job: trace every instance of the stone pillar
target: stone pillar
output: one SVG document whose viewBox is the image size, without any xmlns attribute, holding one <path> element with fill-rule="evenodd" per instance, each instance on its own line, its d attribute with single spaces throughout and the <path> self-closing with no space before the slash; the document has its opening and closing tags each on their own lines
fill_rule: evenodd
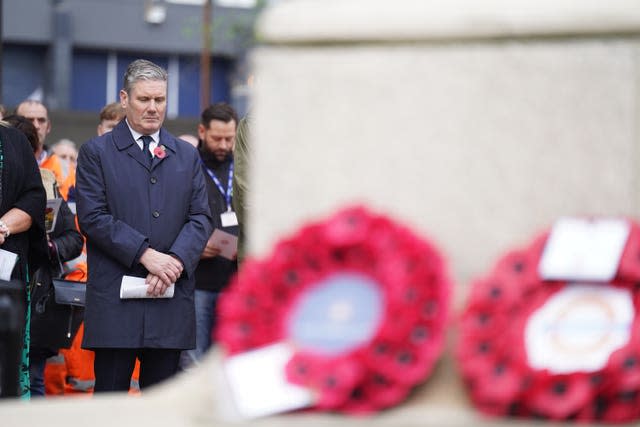
<svg viewBox="0 0 640 427">
<path fill-rule="evenodd" d="M 281 3 L 263 16 L 258 32 L 264 45 L 255 52 L 256 91 L 254 101 L 255 166 L 252 178 L 251 250 L 259 254 L 268 250 L 273 242 L 308 219 L 320 217 L 347 203 L 362 202 L 388 213 L 435 240 L 446 254 L 458 286 L 457 299 L 462 298 L 470 279 L 486 271 L 503 250 L 522 244 L 562 215 L 636 215 L 640 207 L 638 117 L 638 42 L 631 35 L 640 32 L 640 10 L 628 1 L 589 3 L 574 1 L 405 1 L 401 2 L 344 0 L 319 2 L 306 0 Z"/>
</svg>

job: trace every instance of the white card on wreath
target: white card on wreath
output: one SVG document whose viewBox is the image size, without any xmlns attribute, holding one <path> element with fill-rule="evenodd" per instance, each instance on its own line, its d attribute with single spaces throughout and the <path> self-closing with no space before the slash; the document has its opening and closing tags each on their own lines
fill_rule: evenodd
<svg viewBox="0 0 640 427">
<path fill-rule="evenodd" d="M 531 367 L 538 370 L 547 370 L 556 374 L 564 374 L 579 371 L 594 372 L 604 368 L 613 352 L 628 344 L 635 313 L 632 294 L 629 289 L 603 286 L 598 284 L 571 283 L 552 296 L 528 318 L 524 336 L 528 362 Z"/>
<path fill-rule="evenodd" d="M 223 361 L 222 367 L 227 385 L 238 413 L 242 418 L 255 418 L 307 407 L 314 403 L 314 395 L 310 389 L 288 382 L 286 378 L 285 367 L 293 354 L 293 348 L 289 345 L 282 342 L 270 345 L 229 357 Z"/>
<path fill-rule="evenodd" d="M 543 280 L 565 280 L 596 281 L 608 282 L 614 278 L 630 232 L 630 224 L 623 219 L 607 218 L 590 220 L 578 218 L 560 218 L 553 226 L 542 255 L 539 265 L 539 274 Z"/>
</svg>

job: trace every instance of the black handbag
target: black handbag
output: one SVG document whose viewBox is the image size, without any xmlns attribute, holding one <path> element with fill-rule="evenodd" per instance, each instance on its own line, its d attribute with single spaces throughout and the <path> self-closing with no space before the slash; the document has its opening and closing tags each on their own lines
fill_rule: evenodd
<svg viewBox="0 0 640 427">
<path fill-rule="evenodd" d="M 56 351 L 61 348 L 69 348 L 84 318 L 84 305 L 86 284 L 82 282 L 75 282 L 62 279 L 50 279 L 48 287 L 46 280 L 37 282 L 32 297 L 31 340 L 34 347 L 48 348 Z"/>
<path fill-rule="evenodd" d="M 85 303 L 86 287 L 86 283 L 61 279 L 52 279 L 53 285 L 54 286 L 55 302 L 58 304 L 76 306 L 84 307 Z"/>
</svg>

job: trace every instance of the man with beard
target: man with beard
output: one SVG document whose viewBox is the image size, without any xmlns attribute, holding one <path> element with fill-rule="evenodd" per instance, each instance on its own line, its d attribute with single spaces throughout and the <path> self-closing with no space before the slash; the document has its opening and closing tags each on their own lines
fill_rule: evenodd
<svg viewBox="0 0 640 427">
<path fill-rule="evenodd" d="M 198 126 L 199 150 L 206 182 L 210 208 L 215 228 L 237 236 L 237 219 L 232 206 L 233 150 L 238 120 L 237 114 L 231 106 L 225 103 L 217 103 L 206 108 L 201 115 L 201 121 Z M 201 358 L 211 345 L 211 336 L 215 323 L 216 302 L 220 293 L 227 285 L 231 277 L 237 270 L 236 260 L 221 256 L 221 248 L 210 239 L 203 251 L 195 273 L 196 281 L 195 299 L 196 315 L 196 349 L 184 351 L 181 357 L 181 367 L 185 369 Z"/>
</svg>

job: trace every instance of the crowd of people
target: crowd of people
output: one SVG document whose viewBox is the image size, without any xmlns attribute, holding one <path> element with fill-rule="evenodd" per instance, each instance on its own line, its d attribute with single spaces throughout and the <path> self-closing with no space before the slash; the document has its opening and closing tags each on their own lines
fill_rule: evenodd
<svg viewBox="0 0 640 427">
<path fill-rule="evenodd" d="M 216 319 L 216 301 L 238 269 L 238 257 L 222 250 L 213 230 L 238 236 L 242 229 L 240 208 L 245 184 L 246 149 L 238 171 L 234 151 L 237 130 L 247 126 L 228 103 L 216 103 L 204 109 L 194 137 L 188 135 L 174 136 L 163 127 L 167 104 L 167 71 L 150 61 L 140 59 L 128 64 L 118 102 L 106 105 L 100 113 L 96 135 L 78 148 L 66 138 L 49 147 L 45 142 L 52 126 L 46 105 L 39 100 L 25 100 L 9 115 L 1 108 L 0 147 L 0 249 L 19 255 L 10 280 L 24 284 L 24 325 L 21 332 L 24 345 L 18 367 L 18 394 L 24 397 L 115 391 L 137 393 L 197 364 L 211 345 Z M 70 306 L 55 303 L 52 280 L 62 279 L 86 283 L 86 304 L 83 310 L 70 310 Z M 120 289 L 134 279 L 145 285 L 146 293 L 129 299 Z M 54 221 L 44 215 L 53 211 Z"/>
</svg>

